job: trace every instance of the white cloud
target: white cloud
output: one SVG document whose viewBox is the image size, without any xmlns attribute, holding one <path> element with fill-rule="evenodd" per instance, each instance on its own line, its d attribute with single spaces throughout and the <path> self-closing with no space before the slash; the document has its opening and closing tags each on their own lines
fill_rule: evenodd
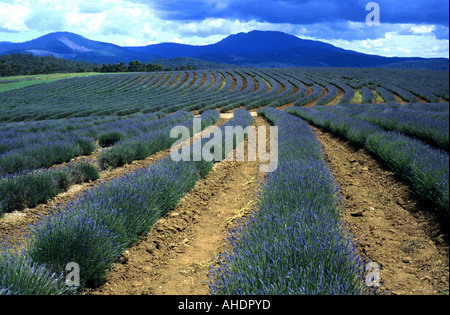
<svg viewBox="0 0 450 315">
<path fill-rule="evenodd" d="M 433 25 L 418 25 L 416 26 L 412 26 L 411 28 L 411 32 L 414 34 L 426 34 L 431 33 L 437 28 Z"/>
<path fill-rule="evenodd" d="M 26 31 L 29 29 L 25 23 L 25 19 L 31 12 L 30 8 L 21 4 L 0 3 L 0 32 L 4 31 L 17 32 Z"/>
<path fill-rule="evenodd" d="M 387 37 L 383 38 L 382 38 L 374 40 L 363 40 L 362 43 L 363 46 L 369 49 L 384 47 L 386 42 L 389 38 Z M 388 34 L 387 36 L 389 36 Z"/>
<path fill-rule="evenodd" d="M 412 50 L 411 52 L 411 49 L 409 49 L 401 47 L 397 47 L 397 50 L 401 52 L 403 54 L 411 54 Z"/>
<path fill-rule="evenodd" d="M 392 33 L 387 32 L 383 38 L 372 40 L 369 39 L 365 40 L 345 41 L 339 40 L 325 40 L 329 43 L 340 47 L 365 53 L 393 57 L 421 57 L 430 58 L 449 57 L 449 40 L 439 40 L 434 35 L 430 34 L 413 35 Z"/>
<path fill-rule="evenodd" d="M 185 44 L 185 42 L 183 41 L 184 40 L 177 37 L 176 37 L 170 42 L 181 44 Z"/>
<path fill-rule="evenodd" d="M 123 45 L 127 47 L 134 47 L 145 46 L 153 44 L 156 44 L 156 42 L 150 41 L 144 41 L 139 38 L 133 37 L 125 37 L 123 41 L 124 44 Z"/>
</svg>

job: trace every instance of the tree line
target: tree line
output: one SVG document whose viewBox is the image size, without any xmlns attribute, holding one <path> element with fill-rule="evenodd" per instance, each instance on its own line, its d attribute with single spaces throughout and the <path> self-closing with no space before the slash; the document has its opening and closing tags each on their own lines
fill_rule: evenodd
<svg viewBox="0 0 450 315">
<path fill-rule="evenodd" d="M 23 54 L 15 53 L 7 55 L 0 55 L 0 77 L 27 75 L 49 74 L 58 73 L 72 73 L 93 72 L 106 73 L 129 72 L 145 72 L 189 70 L 197 70 L 197 66 L 185 65 L 178 66 L 174 69 L 169 66 L 164 67 L 162 64 L 144 63 L 137 61 L 130 61 L 128 65 L 123 62 L 112 64 L 108 64 L 98 65 L 90 63 L 75 61 L 59 58 L 52 56 L 35 56 L 31 54 Z"/>
<path fill-rule="evenodd" d="M 40 57 L 29 54 L 25 54 L 13 53 L 15 54 L 4 55 L 0 55 L 0 77 L 24 75 L 34 75 L 43 74 L 64 73 L 87 72 L 93 71 L 94 64 L 82 62 L 77 62 L 51 56 L 46 56 Z"/>
<path fill-rule="evenodd" d="M 94 72 L 106 73 L 123 72 L 147 72 L 168 71 L 172 71 L 173 69 L 172 67 L 165 67 L 160 64 L 146 63 L 142 63 L 138 61 L 130 61 L 128 66 L 123 62 L 118 63 L 114 64 L 104 64 L 100 67 L 96 66 L 93 69 Z M 173 70 L 177 71 L 180 70 L 194 70 L 198 69 L 194 66 L 188 65 L 183 65 L 181 67 L 177 67 Z"/>
</svg>

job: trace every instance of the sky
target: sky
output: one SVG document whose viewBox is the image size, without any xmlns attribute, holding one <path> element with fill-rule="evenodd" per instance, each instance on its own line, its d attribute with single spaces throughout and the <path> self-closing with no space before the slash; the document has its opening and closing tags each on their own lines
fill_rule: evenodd
<svg viewBox="0 0 450 315">
<path fill-rule="evenodd" d="M 67 0 L 63 1 L 49 0 L 0 0 L 0 41 L 24 42 L 52 32 L 63 31 L 72 32 L 90 39 L 125 46 L 142 46 L 164 42 L 172 42 L 196 45 L 203 45 L 215 43 L 230 35 L 254 30 L 273 31 L 280 31 L 306 39 L 320 40 L 342 48 L 370 54 L 406 57 L 449 57 L 449 4 L 447 0 L 332 0 L 186 0 Z"/>
</svg>

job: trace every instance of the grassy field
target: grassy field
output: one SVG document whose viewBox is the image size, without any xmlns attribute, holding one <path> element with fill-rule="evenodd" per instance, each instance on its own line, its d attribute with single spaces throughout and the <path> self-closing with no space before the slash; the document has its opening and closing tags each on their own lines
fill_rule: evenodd
<svg viewBox="0 0 450 315">
<path fill-rule="evenodd" d="M 0 92 L 3 92 L 18 89 L 29 86 L 37 84 L 53 82 L 61 79 L 90 76 L 93 75 L 97 75 L 98 73 L 66 73 L 62 74 L 46 74 L 40 75 L 18 76 L 13 76 L 1 79 L 0 80 Z"/>
</svg>

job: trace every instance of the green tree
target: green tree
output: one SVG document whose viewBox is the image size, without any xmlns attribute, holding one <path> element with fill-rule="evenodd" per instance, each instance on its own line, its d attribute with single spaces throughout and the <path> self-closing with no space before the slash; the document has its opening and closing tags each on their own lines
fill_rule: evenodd
<svg viewBox="0 0 450 315">
<path fill-rule="evenodd" d="M 161 71 L 163 70 L 163 66 L 160 64 L 155 64 L 149 63 L 145 65 L 145 71 L 150 72 Z"/>
<path fill-rule="evenodd" d="M 142 72 L 144 71 L 144 67 L 142 63 L 138 60 L 136 61 L 130 61 L 128 68 L 128 71 L 131 72 Z"/>
</svg>

